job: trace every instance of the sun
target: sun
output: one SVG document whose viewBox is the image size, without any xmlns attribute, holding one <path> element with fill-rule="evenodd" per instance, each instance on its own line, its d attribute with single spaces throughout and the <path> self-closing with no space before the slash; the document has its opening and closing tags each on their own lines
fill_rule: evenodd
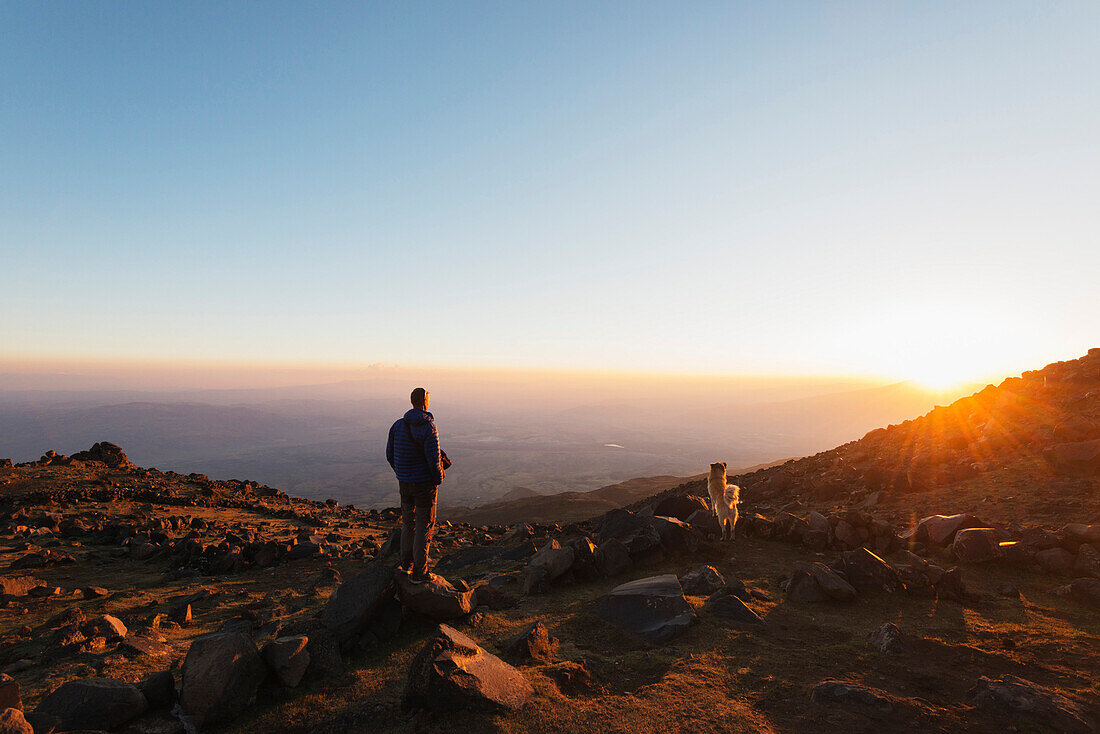
<svg viewBox="0 0 1100 734">
<path fill-rule="evenodd" d="M 961 378 L 955 373 L 945 370 L 929 370 L 931 371 L 917 373 L 912 378 L 913 382 L 922 387 L 928 390 L 938 392 L 945 392 L 962 386 L 967 380 Z"/>
</svg>

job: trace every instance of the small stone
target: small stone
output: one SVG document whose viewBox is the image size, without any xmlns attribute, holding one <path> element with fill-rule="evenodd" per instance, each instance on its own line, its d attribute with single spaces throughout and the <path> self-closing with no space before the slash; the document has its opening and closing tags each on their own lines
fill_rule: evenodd
<svg viewBox="0 0 1100 734">
<path fill-rule="evenodd" d="M 680 582 L 685 595 L 694 596 L 708 596 L 726 585 L 725 577 L 713 567 L 706 564 L 680 577 Z"/>
<path fill-rule="evenodd" d="M 284 686 L 292 688 L 298 685 L 305 673 L 310 663 L 310 657 L 307 648 L 309 640 L 307 636 L 280 637 L 267 644 L 262 651 L 262 657 Z"/>
<path fill-rule="evenodd" d="M 870 645 L 883 653 L 888 654 L 898 653 L 902 651 L 903 645 L 903 636 L 899 628 L 895 624 L 887 622 L 882 625 L 868 636 Z"/>
<path fill-rule="evenodd" d="M 0 734 L 35 734 L 34 728 L 28 723 L 20 709 L 14 708 L 7 708 L 0 711 Z"/>
<path fill-rule="evenodd" d="M 56 717 L 61 721 L 60 730 L 87 729 L 114 729 L 143 714 L 149 708 L 145 696 L 133 685 L 119 680 L 104 678 L 91 678 L 66 682 L 42 699 L 36 708 L 36 712 Z"/>
<path fill-rule="evenodd" d="M 548 627 L 540 620 L 529 625 L 507 644 L 505 648 L 508 656 L 513 659 L 519 661 L 535 660 L 546 663 L 552 660 L 557 641 L 549 635 Z"/>
</svg>

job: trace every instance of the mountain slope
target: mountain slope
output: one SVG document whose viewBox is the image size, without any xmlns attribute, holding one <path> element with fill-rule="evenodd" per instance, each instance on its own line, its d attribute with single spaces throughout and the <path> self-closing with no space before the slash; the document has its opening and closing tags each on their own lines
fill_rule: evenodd
<svg viewBox="0 0 1100 734">
<path fill-rule="evenodd" d="M 730 482 L 741 486 L 744 501 L 777 506 L 796 499 L 808 507 L 824 508 L 859 504 L 899 515 L 918 516 L 946 512 L 980 512 L 983 518 L 1011 522 L 1063 522 L 1067 514 L 1090 521 L 1100 518 L 1100 349 L 1093 349 L 1079 359 L 1056 363 L 1012 377 L 911 420 L 870 431 L 865 437 L 814 455 L 767 468 L 730 477 Z M 699 482 L 662 493 L 705 492 Z"/>
</svg>

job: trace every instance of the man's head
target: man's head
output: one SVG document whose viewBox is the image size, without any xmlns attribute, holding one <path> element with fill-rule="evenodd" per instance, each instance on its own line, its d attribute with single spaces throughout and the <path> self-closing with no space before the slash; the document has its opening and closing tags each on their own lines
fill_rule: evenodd
<svg viewBox="0 0 1100 734">
<path fill-rule="evenodd" d="M 421 387 L 418 387 L 413 390 L 411 394 L 411 403 L 413 407 L 426 411 L 428 409 L 430 400 L 430 395 L 426 389 Z"/>
</svg>

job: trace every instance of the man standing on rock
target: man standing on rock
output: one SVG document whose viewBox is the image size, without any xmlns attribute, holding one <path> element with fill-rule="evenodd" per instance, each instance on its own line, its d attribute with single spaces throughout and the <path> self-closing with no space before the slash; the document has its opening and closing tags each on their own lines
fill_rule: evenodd
<svg viewBox="0 0 1100 734">
<path fill-rule="evenodd" d="M 389 432 L 386 454 L 399 482 L 402 517 L 400 570 L 410 574 L 411 580 L 420 584 L 428 578 L 427 567 L 430 541 L 435 531 L 438 487 L 443 480 L 446 456 L 440 449 L 434 417 L 428 410 L 430 400 L 429 393 L 423 388 L 415 388 L 411 394 L 412 409 L 393 424 Z"/>
</svg>

